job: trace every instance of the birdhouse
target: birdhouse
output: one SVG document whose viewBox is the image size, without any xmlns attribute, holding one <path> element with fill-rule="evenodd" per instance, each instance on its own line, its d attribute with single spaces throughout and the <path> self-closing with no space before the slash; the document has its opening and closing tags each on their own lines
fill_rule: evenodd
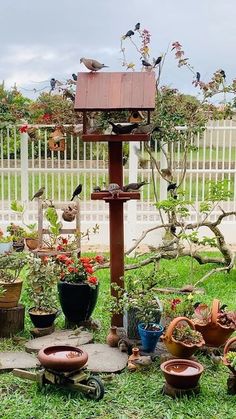
<svg viewBox="0 0 236 419">
<path fill-rule="evenodd" d="M 132 111 L 132 112 L 129 118 L 129 122 L 132 123 L 136 123 L 136 122 L 138 123 L 143 121 L 144 120 L 144 116 L 143 116 L 142 112 L 138 111 Z"/>
<path fill-rule="evenodd" d="M 65 151 L 65 135 L 61 128 L 56 128 L 52 134 L 51 134 L 48 144 L 49 142 L 49 149 L 52 151 Z"/>
</svg>

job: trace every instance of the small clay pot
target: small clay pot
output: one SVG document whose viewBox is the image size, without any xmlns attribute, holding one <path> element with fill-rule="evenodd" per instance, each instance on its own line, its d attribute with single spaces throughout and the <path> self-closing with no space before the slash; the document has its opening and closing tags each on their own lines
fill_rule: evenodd
<svg viewBox="0 0 236 419">
<path fill-rule="evenodd" d="M 117 327 L 115 326 L 111 326 L 110 329 L 109 334 L 107 336 L 106 340 L 107 344 L 111 347 L 117 347 L 119 342 L 120 338 L 117 334 Z"/>
<path fill-rule="evenodd" d="M 128 361 L 128 369 L 131 371 L 135 371 L 137 369 L 137 365 L 134 364 L 133 361 L 139 359 L 140 357 L 140 353 L 139 348 L 135 347 L 133 348 L 132 349 L 132 354 L 129 356 Z"/>
<path fill-rule="evenodd" d="M 50 369 L 57 371 L 61 371 L 66 372 L 81 369 L 87 362 L 88 358 L 88 354 L 79 348 L 67 345 L 55 346 L 45 347 L 41 349 L 38 353 L 38 358 L 40 362 L 45 368 Z"/>
<path fill-rule="evenodd" d="M 171 386 L 178 389 L 192 389 L 196 387 L 202 373 L 204 369 L 200 363 L 191 360 L 183 359 L 171 359 L 161 364 L 160 367 L 165 378 L 167 383 Z"/>
<path fill-rule="evenodd" d="M 29 238 L 25 238 L 25 241 L 27 246 L 29 250 L 36 250 L 34 249 L 38 248 L 39 244 L 39 240 L 38 239 L 27 237 Z"/>
</svg>

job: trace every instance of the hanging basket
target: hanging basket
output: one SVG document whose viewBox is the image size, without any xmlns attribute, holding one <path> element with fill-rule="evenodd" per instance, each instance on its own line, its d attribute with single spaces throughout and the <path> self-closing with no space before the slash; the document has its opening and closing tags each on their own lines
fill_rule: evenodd
<svg viewBox="0 0 236 419">
<path fill-rule="evenodd" d="M 65 144 L 66 146 L 65 140 L 64 133 L 60 128 L 56 128 L 54 132 L 52 133 L 48 142 L 49 146 L 49 149 L 52 151 L 65 151 Z"/>
</svg>

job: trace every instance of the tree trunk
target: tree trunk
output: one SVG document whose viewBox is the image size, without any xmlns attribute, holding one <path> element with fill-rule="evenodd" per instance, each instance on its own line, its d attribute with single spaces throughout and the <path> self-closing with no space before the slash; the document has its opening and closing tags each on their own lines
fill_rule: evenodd
<svg viewBox="0 0 236 419">
<path fill-rule="evenodd" d="M 9 337 L 23 330 L 24 328 L 24 322 L 25 308 L 21 303 L 17 306 L 12 308 L 0 308 L 0 338 Z"/>
</svg>

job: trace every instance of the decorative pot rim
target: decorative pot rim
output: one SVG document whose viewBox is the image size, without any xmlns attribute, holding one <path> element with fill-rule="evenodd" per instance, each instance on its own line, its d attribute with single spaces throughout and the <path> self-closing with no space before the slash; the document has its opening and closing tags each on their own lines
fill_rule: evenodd
<svg viewBox="0 0 236 419">
<path fill-rule="evenodd" d="M 65 283 L 63 284 L 76 285 L 80 285 L 78 286 L 84 285 L 89 286 L 89 287 L 94 289 L 95 288 L 99 286 L 99 283 L 95 284 L 93 284 L 93 287 L 87 283 L 85 282 L 75 282 L 63 280 L 59 279 L 58 283 L 62 284 Z"/>
<path fill-rule="evenodd" d="M 187 364 L 190 366 L 192 366 L 198 369 L 195 374 L 191 374 L 191 377 L 194 376 L 201 374 L 204 370 L 204 368 L 202 364 L 200 363 L 189 359 L 175 358 L 176 359 L 171 359 L 164 362 L 160 364 L 160 367 L 162 371 L 163 372 L 170 375 L 178 377 L 180 377 L 180 374 L 170 371 L 169 372 L 166 368 L 167 365 L 174 364 Z"/>
<path fill-rule="evenodd" d="M 59 311 L 59 315 L 61 311 L 56 308 L 52 309 L 54 310 L 50 312 L 42 312 L 41 314 L 37 313 L 37 314 L 31 311 L 36 307 L 32 307 L 28 309 L 28 313 L 33 315 L 40 316 L 52 315 L 56 314 L 56 316 Z M 39 311 L 41 310 L 36 310 Z"/>
<path fill-rule="evenodd" d="M 151 330 L 145 329 L 143 326 L 147 323 L 142 322 L 138 324 L 138 327 L 146 332 L 153 332 L 151 333 L 163 332 L 164 328 L 163 326 L 159 324 L 154 322 L 151 322 L 148 324 L 153 325 L 157 325 L 159 328 L 159 330 Z"/>
<path fill-rule="evenodd" d="M 23 279 L 19 278 L 14 279 L 16 280 L 10 282 L 8 281 L 2 281 L 0 278 L 0 285 L 2 286 L 6 285 L 10 285 L 11 286 L 15 284 L 19 284 L 23 283 Z"/>
</svg>

